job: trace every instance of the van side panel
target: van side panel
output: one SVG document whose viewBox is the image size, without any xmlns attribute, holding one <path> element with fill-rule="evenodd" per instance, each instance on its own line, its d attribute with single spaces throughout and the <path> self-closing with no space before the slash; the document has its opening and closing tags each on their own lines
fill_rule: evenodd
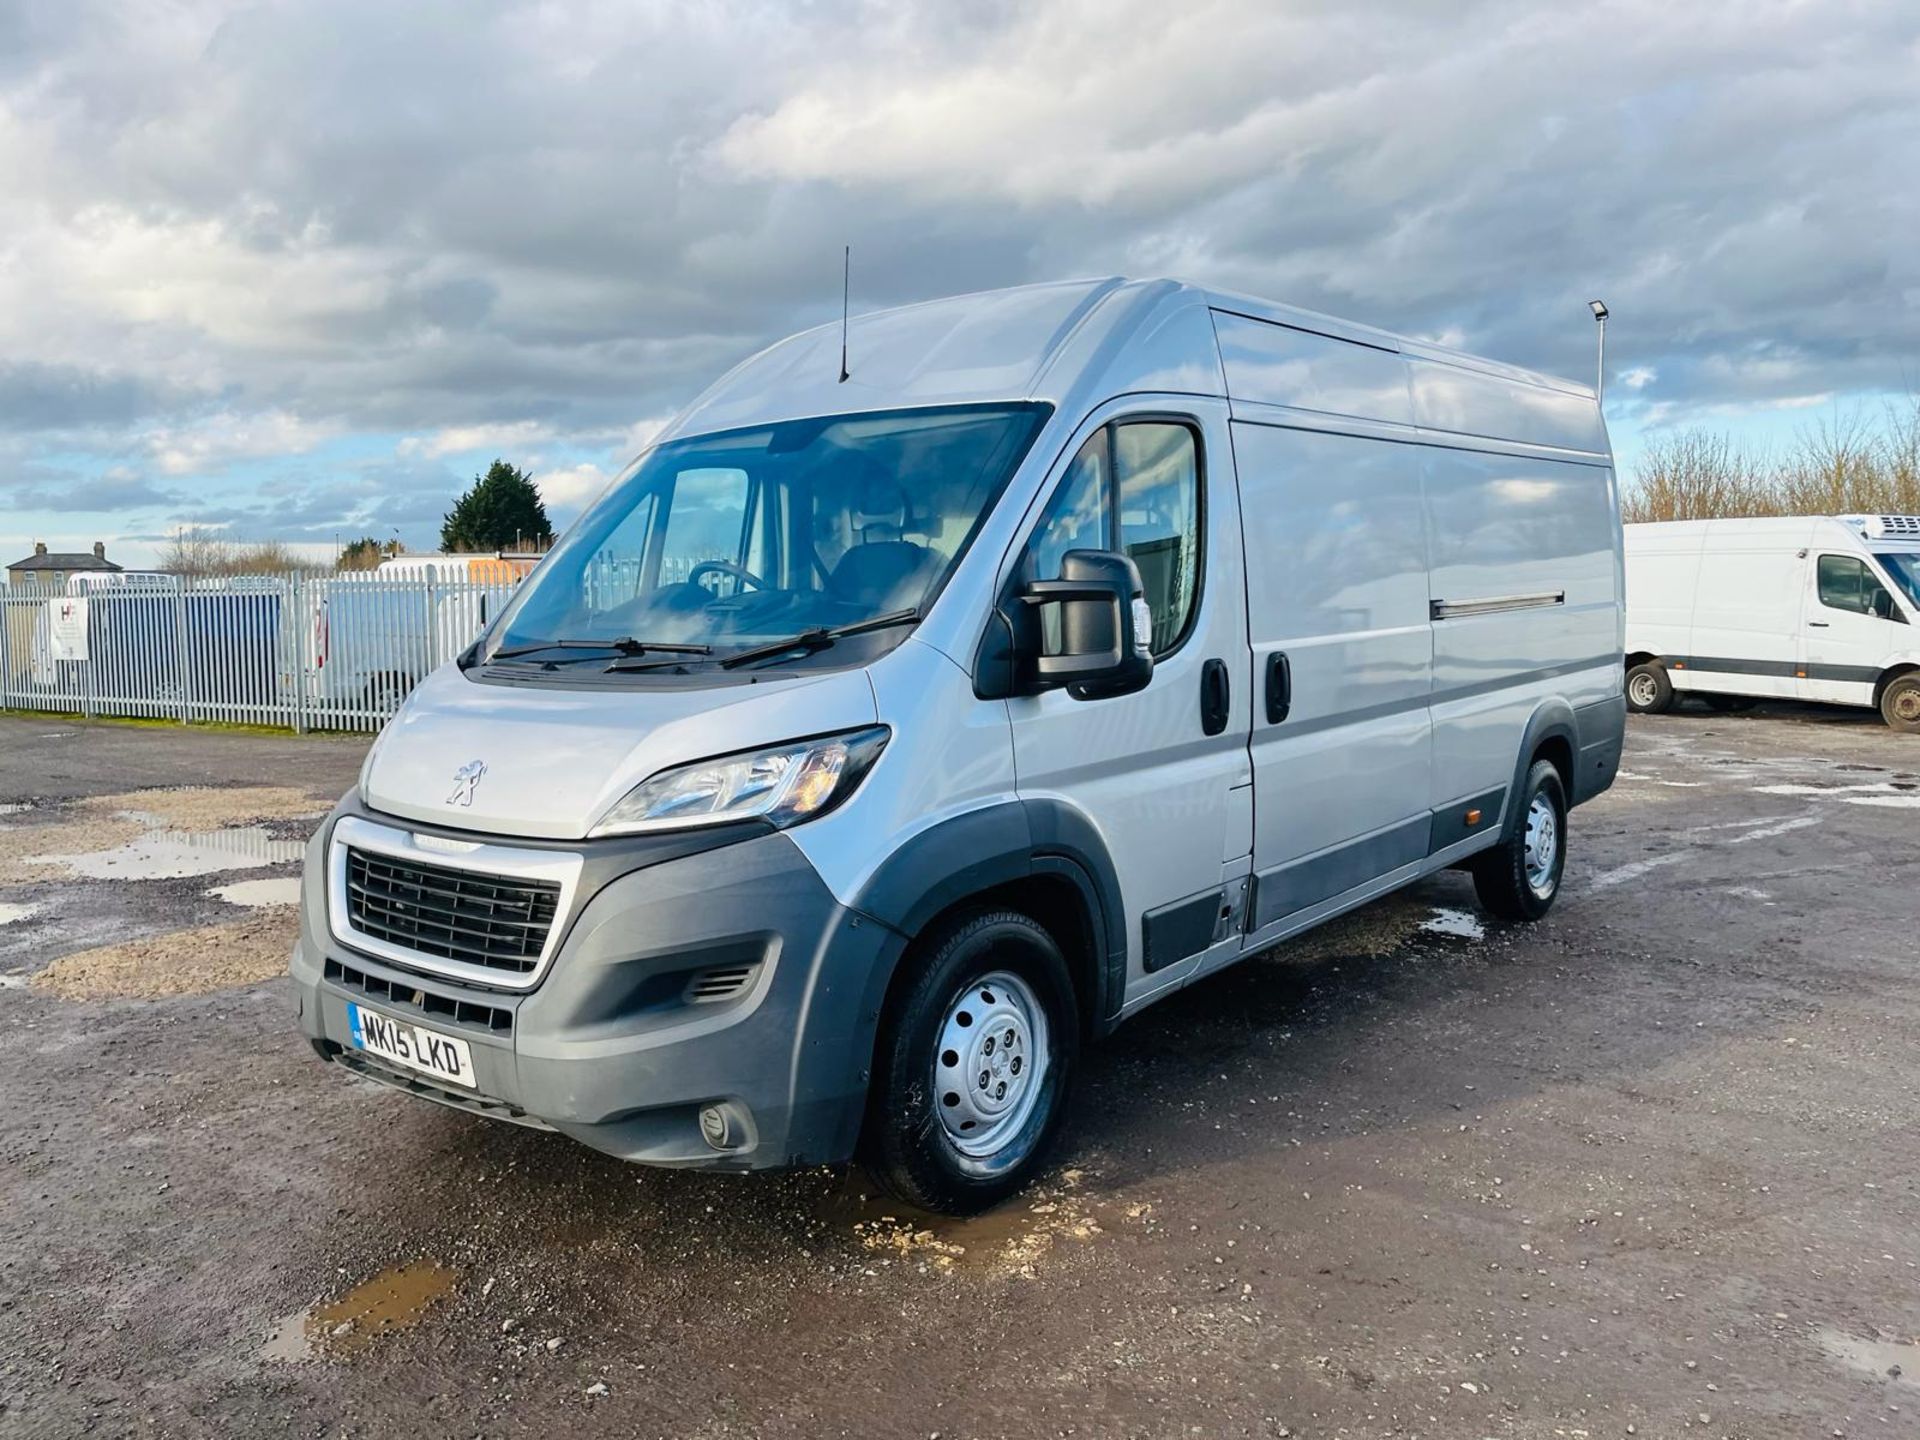
<svg viewBox="0 0 1920 1440">
<path fill-rule="evenodd" d="M 1214 324 L 1230 397 L 1239 405 L 1254 403 L 1281 406 L 1326 415 L 1355 417 L 1391 424 L 1411 424 L 1412 412 L 1405 362 L 1391 350 L 1339 340 L 1308 331 L 1215 311 Z"/>
<path fill-rule="evenodd" d="M 1428 704 L 1431 654 L 1426 539 L 1421 519 L 1420 448 L 1404 442 L 1235 421 L 1233 431 L 1247 545 L 1247 596 L 1254 664 L 1255 867 L 1260 876 L 1254 930 L 1426 854 L 1430 772 Z M 1282 652 L 1291 671 L 1291 710 L 1276 724 L 1263 702 L 1269 669 Z"/>
<path fill-rule="evenodd" d="M 1597 404 L 1592 396 L 1490 374 L 1461 365 L 1413 357 L 1408 360 L 1415 423 L 1425 430 L 1562 449 L 1604 459 L 1610 450 Z"/>
<path fill-rule="evenodd" d="M 1809 561 L 1801 556 L 1810 526 L 1783 534 L 1777 525 L 1754 531 L 1740 522 L 1708 523 L 1700 562 L 1689 645 L 1669 673 L 1677 689 L 1790 698 L 1797 694 L 1798 646 L 1805 600 L 1810 583 Z"/>
<path fill-rule="evenodd" d="M 1545 700 L 1563 701 L 1575 711 L 1617 697 L 1621 689 L 1618 575 L 1611 474 L 1603 465 L 1435 447 L 1427 451 L 1425 508 L 1432 552 L 1433 646 L 1434 805 L 1480 795 L 1509 786 L 1528 723 Z"/>
</svg>

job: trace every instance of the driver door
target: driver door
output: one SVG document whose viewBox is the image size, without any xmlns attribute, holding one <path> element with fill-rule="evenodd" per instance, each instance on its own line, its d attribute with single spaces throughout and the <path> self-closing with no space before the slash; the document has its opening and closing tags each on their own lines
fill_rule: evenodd
<svg viewBox="0 0 1920 1440">
<path fill-rule="evenodd" d="M 1903 617 L 1901 607 L 1871 568 L 1858 556 L 1816 551 L 1812 594 L 1806 603 L 1802 656 L 1796 687 L 1800 699 L 1870 706 L 1880 673 L 1911 630 L 1895 617 Z"/>
</svg>

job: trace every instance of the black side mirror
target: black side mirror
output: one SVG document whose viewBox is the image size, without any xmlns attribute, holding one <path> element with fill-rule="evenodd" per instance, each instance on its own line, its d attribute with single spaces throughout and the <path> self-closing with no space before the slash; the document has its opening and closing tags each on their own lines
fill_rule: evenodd
<svg viewBox="0 0 1920 1440">
<path fill-rule="evenodd" d="M 1076 699 L 1091 699 L 1126 694 L 1144 688 L 1152 677 L 1150 618 L 1137 568 L 1128 556 L 1110 551 L 1074 550 L 1062 556 L 1060 579 L 1029 581 L 1019 592 L 1019 600 L 1037 616 L 1048 606 L 1058 606 L 1060 644 L 1057 653 L 1044 653 L 1037 645 L 1028 659 L 1035 689 L 1065 686 Z M 1044 632 L 1044 627 L 1036 624 L 1028 633 Z"/>
<path fill-rule="evenodd" d="M 1871 611 L 1876 617 L 1887 620 L 1893 619 L 1895 612 L 1892 594 L 1883 588 L 1876 588 L 1871 595 Z"/>
</svg>

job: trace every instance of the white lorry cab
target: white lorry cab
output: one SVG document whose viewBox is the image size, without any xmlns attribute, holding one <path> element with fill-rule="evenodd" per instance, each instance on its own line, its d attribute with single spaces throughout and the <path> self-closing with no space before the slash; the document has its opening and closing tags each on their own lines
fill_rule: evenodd
<svg viewBox="0 0 1920 1440">
<path fill-rule="evenodd" d="M 1465 864 L 1496 915 L 1538 918 L 1561 886 L 1570 809 L 1612 782 L 1623 732 L 1620 526 L 1607 437 L 1591 390 L 1306 312 L 1172 282 L 1103 280 L 1024 287 L 872 314 L 838 325 L 797 335 L 746 361 L 694 401 L 549 553 L 469 650 L 414 689 L 309 849 L 294 973 L 301 1026 L 324 1058 L 448 1106 L 559 1132 L 633 1162 L 740 1169 L 863 1158 L 903 1198 L 950 1213 L 991 1205 L 1033 1173 L 1062 1117 L 1080 1046 L 1182 986 L 1434 870 Z"/>
<path fill-rule="evenodd" d="M 1697 694 L 1717 710 L 1743 709 L 1759 698 L 1785 698 L 1878 708 L 1889 727 L 1920 733 L 1920 516 L 1850 515 L 1650 523 L 1625 526 L 1627 569 L 1627 695 L 1631 710 L 1665 712 L 1683 695 Z"/>
</svg>

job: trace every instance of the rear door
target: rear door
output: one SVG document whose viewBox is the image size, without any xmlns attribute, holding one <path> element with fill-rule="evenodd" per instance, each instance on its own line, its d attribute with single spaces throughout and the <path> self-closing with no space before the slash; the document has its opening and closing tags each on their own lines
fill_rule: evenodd
<svg viewBox="0 0 1920 1440">
<path fill-rule="evenodd" d="M 1811 588 L 1806 603 L 1802 661 L 1796 689 L 1800 699 L 1871 706 L 1879 677 L 1894 652 L 1910 645 L 1911 626 L 1904 624 L 1904 609 L 1863 557 L 1839 551 L 1815 549 L 1811 558 Z"/>
<path fill-rule="evenodd" d="M 1134 558 L 1153 618 L 1154 674 L 1145 689 L 1130 695 L 1082 700 L 1061 689 L 1009 700 L 1019 791 L 1024 799 L 1059 803 L 1092 821 L 1113 861 L 1127 914 L 1130 959 L 1125 1001 L 1131 1007 L 1191 975 L 1209 953 L 1239 951 L 1239 907 L 1251 849 L 1252 789 L 1247 745 L 1252 706 L 1242 573 L 1241 522 L 1222 403 L 1184 396 L 1161 405 L 1137 398 L 1096 411 L 1063 453 L 1039 506 L 1039 519 L 1013 561 L 1015 573 L 1030 579 L 1058 578 L 1060 557 L 1071 549 L 1121 549 Z"/>
</svg>

